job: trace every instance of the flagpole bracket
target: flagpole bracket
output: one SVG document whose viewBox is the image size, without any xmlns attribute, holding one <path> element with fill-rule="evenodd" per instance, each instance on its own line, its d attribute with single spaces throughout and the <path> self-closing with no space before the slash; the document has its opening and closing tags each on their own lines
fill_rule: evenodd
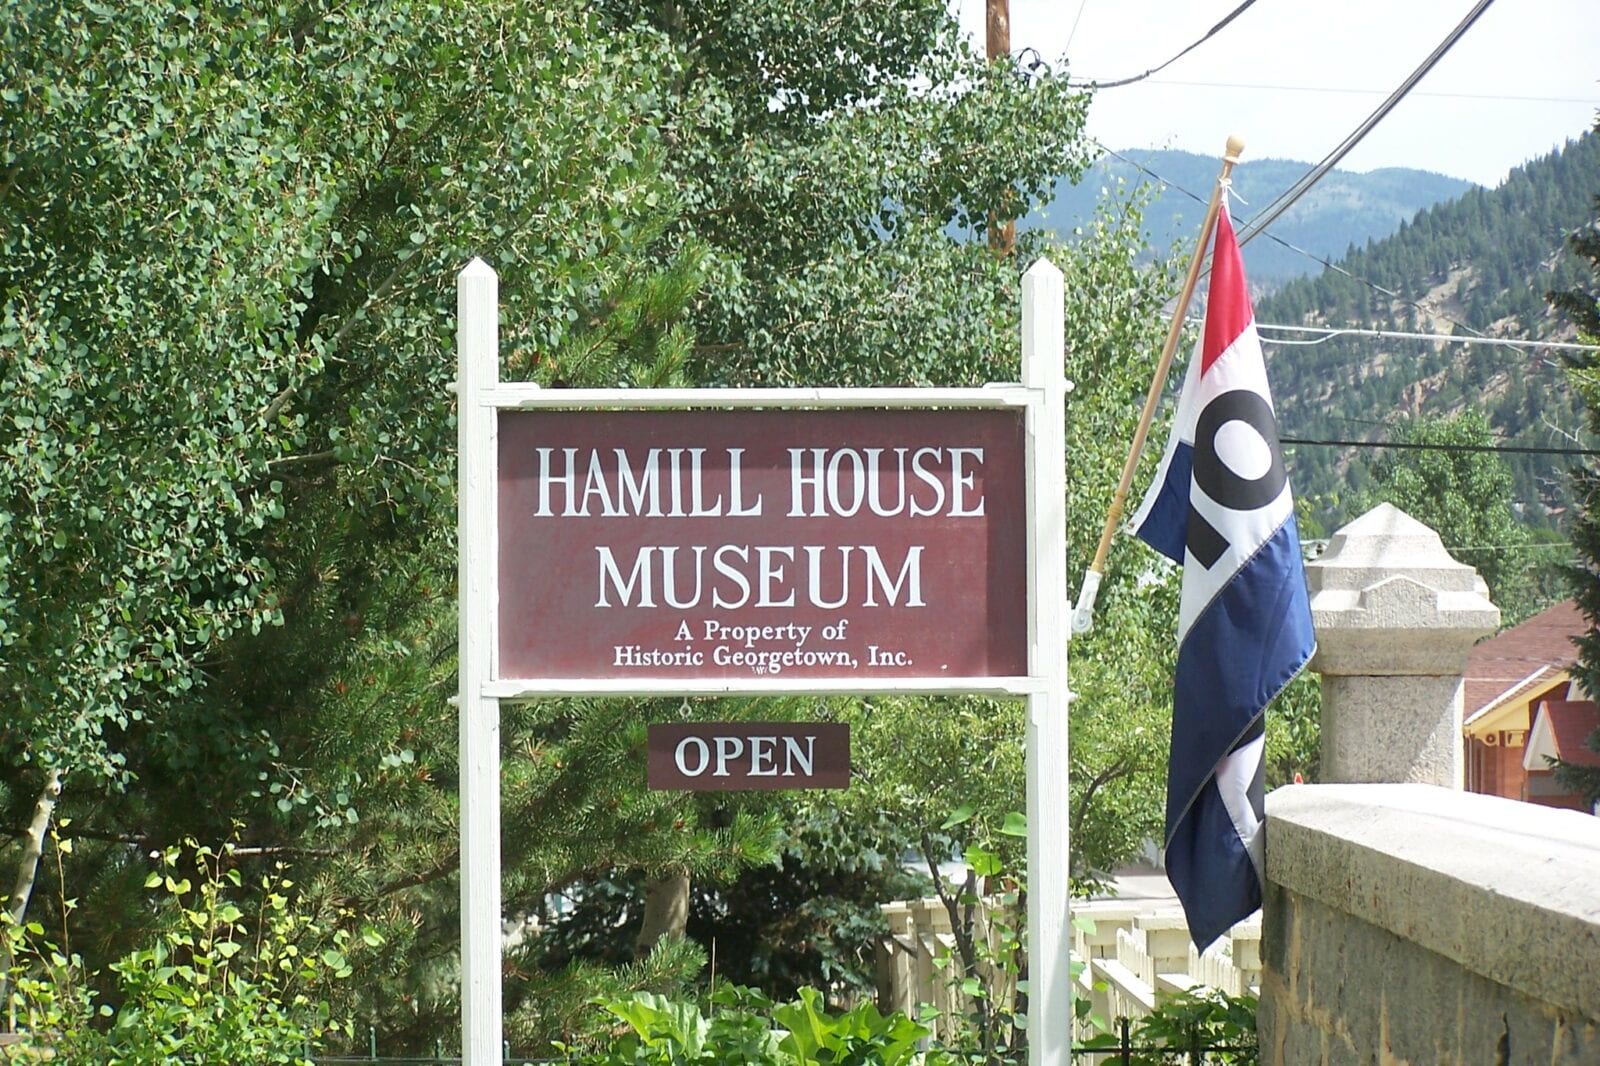
<svg viewBox="0 0 1600 1066">
<path fill-rule="evenodd" d="M 1087 569 L 1085 573 L 1071 621 L 1071 633 L 1078 634 L 1089 632 L 1093 625 L 1094 610 L 1102 575 L 1093 569 Z"/>
</svg>

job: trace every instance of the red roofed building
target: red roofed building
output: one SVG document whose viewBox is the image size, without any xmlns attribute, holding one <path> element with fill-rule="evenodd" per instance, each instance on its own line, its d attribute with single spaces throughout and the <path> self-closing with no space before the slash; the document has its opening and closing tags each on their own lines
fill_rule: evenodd
<svg viewBox="0 0 1600 1066">
<path fill-rule="evenodd" d="M 1600 727 L 1600 708 L 1594 701 L 1546 700 L 1537 709 L 1522 761 L 1527 774 L 1526 792 L 1529 799 L 1546 805 L 1589 811 L 1581 797 L 1563 789 L 1554 781 L 1552 759 L 1581 766 L 1600 767 L 1600 754 L 1589 747 L 1586 740 Z"/>
<path fill-rule="evenodd" d="M 1578 654 L 1571 638 L 1584 632 L 1589 623 L 1570 599 L 1479 643 L 1470 652 L 1464 676 L 1463 723 L 1466 787 L 1470 791 L 1563 808 L 1586 809 L 1577 795 L 1559 790 L 1544 756 L 1549 753 L 1573 762 L 1596 756 L 1584 746 L 1584 740 L 1600 721 L 1600 710 L 1569 675 Z M 1544 715 L 1535 748 L 1530 746 L 1537 718 L 1548 708 L 1560 708 Z"/>
</svg>

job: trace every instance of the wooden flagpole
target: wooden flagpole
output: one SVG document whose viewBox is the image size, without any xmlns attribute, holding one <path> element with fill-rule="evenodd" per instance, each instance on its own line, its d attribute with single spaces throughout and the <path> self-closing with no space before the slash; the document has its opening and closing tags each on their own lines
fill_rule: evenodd
<svg viewBox="0 0 1600 1066">
<path fill-rule="evenodd" d="M 1198 281 L 1208 242 L 1214 229 L 1224 188 L 1244 146 L 1242 139 L 1232 135 L 1227 141 L 1220 173 L 1208 205 L 1194 254 L 1172 318 L 1148 394 L 1114 495 L 1094 558 L 1086 571 L 1072 618 L 1072 632 L 1081 633 L 1092 629 L 1094 606 L 1110 545 L 1123 512 L 1133 477 L 1181 335 L 1184 318 Z"/>
</svg>

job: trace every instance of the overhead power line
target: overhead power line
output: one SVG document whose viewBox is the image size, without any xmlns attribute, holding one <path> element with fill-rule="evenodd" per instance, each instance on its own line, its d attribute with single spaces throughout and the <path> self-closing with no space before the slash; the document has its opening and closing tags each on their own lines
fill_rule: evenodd
<svg viewBox="0 0 1600 1066">
<path fill-rule="evenodd" d="M 1467 331 L 1467 336 L 1455 335 L 1448 339 L 1465 343 L 1489 343 L 1513 347 L 1505 339 L 1489 337 L 1471 326 L 1354 273 L 1341 265 L 1289 242 L 1270 232 L 1262 230 L 1257 232 L 1283 247 L 1318 263 L 1385 297 L 1396 300 L 1429 316 L 1439 318 L 1462 330 Z M 1175 190 L 1203 205 L 1208 202 L 1191 190 L 1167 178 L 1145 165 L 1107 147 L 1097 140 L 1093 142 L 1106 154 L 1123 162 L 1158 182 Z M 1284 344 L 1305 342 L 1290 342 L 1279 339 L 1276 343 Z"/>
<path fill-rule="evenodd" d="M 1111 81 L 1068 81 L 1071 85 L 1101 90 L 1128 85 L 1148 78 L 1174 63 L 1217 34 L 1257 1 L 1255 0 L 1244 0 L 1240 4 L 1214 25 L 1201 37 L 1161 64 L 1140 74 Z"/>
<path fill-rule="evenodd" d="M 1278 338 L 1262 337 L 1263 342 L 1286 345 L 1318 345 L 1342 336 L 1356 336 L 1395 339 L 1408 339 L 1455 343 L 1466 345 L 1483 344 L 1512 348 L 1591 352 L 1600 352 L 1600 344 L 1589 344 L 1543 340 L 1427 333 L 1359 328 L 1329 328 L 1258 323 L 1256 329 L 1319 335 L 1318 340 L 1296 341 Z"/>
<path fill-rule="evenodd" d="M 1352 87 L 1296 85 L 1265 83 L 1246 83 L 1159 78 L 1152 80 L 1153 84 L 1189 87 L 1298 92 L 1349 95 L 1383 96 L 1388 90 Z M 1479 93 L 1428 91 L 1414 91 L 1411 95 L 1418 98 L 1461 99 L 1502 102 L 1600 105 L 1600 97 L 1558 97 L 1511 95 L 1502 93 Z"/>
<path fill-rule="evenodd" d="M 1500 453 L 1554 455 L 1582 457 L 1600 456 L 1600 449 L 1556 448 L 1547 447 L 1497 444 L 1493 445 L 1439 444 L 1416 442 L 1396 442 L 1326 439 L 1295 438 L 1279 436 L 1279 444 L 1292 445 L 1342 447 L 1369 449 L 1389 449 L 1473 453 Z"/>
<path fill-rule="evenodd" d="M 1494 0 L 1479 0 L 1472 9 L 1426 58 L 1377 109 L 1310 171 L 1252 219 L 1238 234 L 1238 244 L 1242 247 L 1279 217 L 1347 155 L 1415 86 L 1443 57 L 1488 8 Z"/>
<path fill-rule="evenodd" d="M 1063 50 L 1063 54 L 1070 54 L 1072 44 L 1088 2 L 1088 0 L 1080 0 L 1078 10 L 1068 34 Z"/>
<path fill-rule="evenodd" d="M 1354 274 L 1339 264 L 1306 249 L 1300 247 L 1270 232 L 1265 232 L 1264 236 L 1288 250 L 1305 257 L 1393 299 L 1404 299 L 1401 295 Z M 1148 167 L 1120 153 L 1108 148 L 1098 140 L 1094 140 L 1095 145 L 1103 152 L 1131 166 L 1155 180 L 1182 193 L 1202 205 L 1207 205 L 1207 200 L 1183 186 L 1164 177 Z M 1422 310 L 1421 306 L 1410 301 L 1405 301 Z"/>
</svg>

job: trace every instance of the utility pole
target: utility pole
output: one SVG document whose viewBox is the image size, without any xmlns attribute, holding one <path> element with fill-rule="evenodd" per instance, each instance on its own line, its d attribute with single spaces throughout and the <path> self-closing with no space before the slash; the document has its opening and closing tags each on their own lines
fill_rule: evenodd
<svg viewBox="0 0 1600 1066">
<path fill-rule="evenodd" d="M 986 0 L 986 57 L 991 63 L 999 57 L 1009 61 L 1010 50 L 1009 0 Z M 1000 257 L 1009 256 L 1013 250 L 1015 238 L 1015 221 L 999 222 L 996 212 L 992 209 L 988 212 L 988 239 L 991 249 Z"/>
<path fill-rule="evenodd" d="M 986 57 L 991 60 L 1010 54 L 1009 0 L 986 0 L 987 9 L 986 26 Z"/>
</svg>

